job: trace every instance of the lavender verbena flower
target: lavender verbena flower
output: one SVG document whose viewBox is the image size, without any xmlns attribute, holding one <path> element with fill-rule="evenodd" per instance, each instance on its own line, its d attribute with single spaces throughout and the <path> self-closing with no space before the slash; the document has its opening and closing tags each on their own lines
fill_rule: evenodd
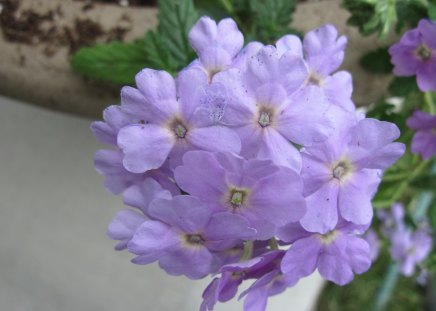
<svg viewBox="0 0 436 311">
<path fill-rule="evenodd" d="M 96 171 L 105 177 L 104 186 L 110 192 L 114 194 L 121 194 L 127 189 L 132 186 L 141 184 L 146 178 L 152 178 L 161 184 L 166 189 L 175 195 L 180 193 L 180 191 L 176 184 L 171 180 L 173 173 L 169 166 L 168 162 L 164 163 L 159 169 L 150 170 L 144 173 L 133 173 L 126 170 L 123 164 L 124 154 L 119 150 L 99 150 L 96 154 L 94 160 L 94 164 Z"/>
<path fill-rule="evenodd" d="M 132 185 L 141 183 L 145 179 L 150 177 L 155 179 L 163 185 L 167 189 L 175 194 L 179 193 L 177 186 L 170 180 L 172 173 L 169 169 L 168 165 L 164 165 L 158 169 L 149 171 L 145 173 L 132 173 L 126 170 L 122 163 L 123 153 L 119 150 L 99 150 L 96 154 L 94 160 L 94 165 L 98 173 L 102 174 L 105 178 L 104 185 L 107 190 L 114 194 L 119 194 Z M 135 124 L 144 123 L 144 114 L 132 114 L 127 112 L 124 106 L 114 105 L 105 109 L 103 113 L 104 121 L 96 121 L 91 124 L 91 128 L 98 140 L 102 143 L 117 147 L 117 136 L 119 131 L 124 127 L 128 125 Z"/>
<path fill-rule="evenodd" d="M 301 157 L 298 151 L 289 141 L 296 144 L 305 146 L 325 140 L 333 129 L 333 117 L 329 112 L 330 106 L 320 95 L 318 89 L 310 87 L 303 91 L 297 92 L 307 75 L 304 63 L 301 58 L 295 57 L 290 53 L 285 53 L 280 57 L 274 47 L 268 46 L 263 48 L 248 61 L 246 70 L 231 69 L 216 75 L 214 81 L 223 85 L 230 96 L 222 122 L 236 129 L 241 138 L 242 146 L 241 155 L 247 158 L 270 159 L 279 165 L 287 166 L 297 171 L 301 170 Z"/>
<path fill-rule="evenodd" d="M 274 165 L 271 161 L 251 159 L 247 160 L 234 154 L 226 153 L 214 153 L 203 151 L 189 151 L 183 158 L 183 165 L 176 168 L 174 175 L 176 182 L 182 190 L 195 196 L 206 202 L 211 210 L 226 212 L 232 214 L 240 215 L 249 221 L 250 226 L 257 230 L 257 239 L 263 240 L 270 239 L 274 234 L 276 228 L 293 221 L 299 221 L 306 211 L 304 200 L 302 196 L 302 183 L 299 175 L 291 169 Z"/>
<path fill-rule="evenodd" d="M 249 260 L 222 266 L 218 273 L 221 273 L 221 277 L 215 277 L 202 294 L 203 302 L 200 308 L 201 311 L 213 310 L 214 305 L 218 302 L 225 302 L 233 298 L 237 293 L 238 288 L 244 280 L 261 278 L 263 276 L 278 268 L 278 264 L 283 256 L 284 251 L 277 250 L 265 253 L 258 257 L 255 257 Z"/>
<path fill-rule="evenodd" d="M 157 198 L 151 202 L 148 212 L 155 220 L 145 221 L 136 231 L 134 236 L 128 244 L 128 250 L 137 255 L 133 262 L 139 264 L 147 264 L 157 260 L 161 268 L 171 275 L 185 275 L 192 279 L 202 278 L 216 269 L 215 261 L 219 258 L 213 253 L 230 248 L 238 244 L 240 240 L 251 239 L 257 232 L 248 226 L 248 222 L 240 216 L 228 213 L 214 213 L 203 203 L 197 197 L 183 195 L 174 197 L 170 200 Z"/>
<path fill-rule="evenodd" d="M 416 75 L 419 88 L 424 92 L 429 91 L 436 91 L 436 23 L 427 19 L 421 19 L 417 28 L 405 32 L 399 42 L 391 46 L 389 50 L 391 57 L 391 61 L 394 66 L 394 74 L 398 76 L 411 76 Z"/>
<path fill-rule="evenodd" d="M 373 263 L 378 257 L 380 253 L 380 247 L 381 247 L 379 238 L 377 234 L 374 230 L 370 229 L 362 236 L 365 239 L 368 244 L 370 248 L 370 258 Z"/>
<path fill-rule="evenodd" d="M 381 231 L 385 236 L 391 238 L 395 231 L 400 230 L 405 230 L 405 225 L 404 221 L 405 213 L 404 207 L 401 203 L 397 203 L 392 205 L 390 209 L 384 210 L 377 210 L 377 217 L 382 221 Z"/>
<path fill-rule="evenodd" d="M 203 79 L 204 73 L 197 71 L 186 71 L 184 77 L 190 78 L 178 79 L 177 86 L 171 75 L 163 71 L 145 69 L 136 76 L 136 82 L 138 89 L 127 87 L 123 88 L 122 95 L 125 102 L 125 106 L 127 110 L 146 112 L 148 116 L 145 123 L 126 126 L 119 131 L 117 141 L 124 154 L 123 165 L 129 171 L 135 173 L 141 173 L 161 167 L 168 157 L 172 167 L 178 165 L 185 151 L 193 149 L 239 152 L 240 148 L 240 140 L 237 134 L 230 128 L 216 124 L 214 119 L 204 114 L 196 114 L 197 109 L 200 105 L 200 101 L 195 90 L 203 85 L 195 84 Z"/>
<path fill-rule="evenodd" d="M 361 226 L 341 220 L 336 228 L 324 234 L 313 233 L 305 231 L 298 223 L 290 224 L 279 229 L 277 236 L 282 240 L 286 242 L 293 243 L 283 258 L 281 265 L 281 269 L 284 275 L 288 276 L 289 283 L 291 279 L 296 281 L 311 274 L 317 269 L 324 278 L 339 285 L 344 285 L 352 281 L 354 274 L 360 274 L 366 272 L 371 265 L 371 255 L 370 248 L 366 240 L 358 236 L 364 232 L 368 226 Z"/>
<path fill-rule="evenodd" d="M 358 120 L 353 114 L 348 113 L 342 119 L 342 124 L 338 124 L 336 131 L 323 143 L 314 145 L 306 148 L 302 151 L 303 163 L 302 175 L 307 206 L 307 212 L 300 222 L 307 231 L 325 233 L 333 229 L 337 225 L 339 215 L 346 220 L 361 225 L 369 224 L 372 219 L 373 212 L 371 200 L 376 192 L 381 179 L 382 171 L 395 162 L 404 152 L 405 148 L 404 144 L 391 142 L 399 137 L 400 133 L 396 125 L 392 123 L 367 118 Z"/>
<path fill-rule="evenodd" d="M 218 72 L 222 71 L 230 67 L 234 58 L 241 49 L 244 43 L 244 37 L 237 27 L 235 21 L 229 18 L 221 20 L 218 24 L 210 18 L 205 16 L 200 18 L 198 22 L 192 28 L 189 33 L 189 40 L 191 45 L 199 57 L 198 62 L 194 62 L 191 66 L 198 66 L 203 69 L 207 73 L 209 82 L 211 81 L 213 76 Z"/>
<path fill-rule="evenodd" d="M 401 272 L 406 276 L 410 276 L 414 273 L 416 265 L 424 261 L 432 250 L 433 242 L 431 235 L 422 229 L 418 229 L 415 231 L 403 228 L 405 229 L 399 229 L 394 232 L 391 238 L 392 245 L 390 250 L 392 258 L 399 263 Z"/>
<path fill-rule="evenodd" d="M 319 87 L 323 94 L 331 104 L 337 105 L 349 111 L 355 111 L 355 106 L 351 99 L 353 89 L 352 82 L 352 78 L 349 72 L 345 71 L 340 71 L 333 74 L 339 67 L 343 61 L 345 48 L 348 41 L 345 36 L 338 37 L 338 32 L 334 25 L 326 25 L 309 32 L 305 36 L 303 42 L 295 35 L 287 35 L 279 39 L 276 44 L 279 54 L 290 52 L 304 59 L 308 73 L 303 86 L 314 86 Z"/>
<path fill-rule="evenodd" d="M 407 124 L 409 128 L 416 130 L 416 132 L 412 140 L 411 149 L 413 153 L 420 154 L 423 159 L 428 159 L 436 154 L 436 115 L 431 115 L 425 112 L 418 110 L 414 112 L 412 116 L 407 119 Z M 436 75 L 435 78 L 436 81 Z"/>
<path fill-rule="evenodd" d="M 151 178 L 147 178 L 141 183 L 131 187 L 124 194 L 124 200 L 125 204 L 138 209 L 138 212 L 130 209 L 124 209 L 117 213 L 116 215 L 109 225 L 107 232 L 108 236 L 112 239 L 120 241 L 115 247 L 116 250 L 122 250 L 126 248 L 128 243 L 132 238 L 139 226 L 147 220 L 150 216 L 148 210 L 150 202 L 156 198 L 160 198 L 171 199 L 171 193 L 167 190 L 163 189 L 158 182 Z"/>
<path fill-rule="evenodd" d="M 129 188 L 124 194 L 124 203 L 139 210 L 124 209 L 117 213 L 110 223 L 107 230 L 107 234 L 111 239 L 120 241 L 115 247 L 116 250 L 123 250 L 127 248 L 127 244 L 132 238 L 136 231 L 142 223 L 149 219 L 148 208 L 151 201 L 156 198 L 171 198 L 171 193 L 160 186 L 160 184 L 151 178 L 147 178 L 140 183 Z"/>
</svg>

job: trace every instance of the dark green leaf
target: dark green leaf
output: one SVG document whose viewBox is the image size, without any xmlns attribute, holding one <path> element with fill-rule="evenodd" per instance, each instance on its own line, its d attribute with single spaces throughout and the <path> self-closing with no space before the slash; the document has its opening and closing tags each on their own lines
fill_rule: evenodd
<svg viewBox="0 0 436 311">
<path fill-rule="evenodd" d="M 113 43 L 102 45 L 97 45 L 93 47 L 80 49 L 72 58 L 72 65 L 75 70 L 85 76 L 97 80 L 104 80 L 119 84 L 133 84 L 136 73 L 149 65 L 145 57 L 146 53 L 142 45 L 135 43 L 125 43 L 113 42 Z"/>
<path fill-rule="evenodd" d="M 434 2 L 432 3 L 430 3 L 428 9 L 428 16 L 431 20 L 436 21 L 436 3 Z"/>
<path fill-rule="evenodd" d="M 170 72 L 174 72 L 178 69 L 176 63 L 172 60 L 171 56 L 168 51 L 164 42 L 161 37 L 152 31 L 148 31 L 144 39 L 140 41 L 143 45 L 147 55 L 148 62 L 150 67 L 154 69 L 162 69 Z"/>
<path fill-rule="evenodd" d="M 363 68 L 368 71 L 372 73 L 382 74 L 386 74 L 391 72 L 393 68 L 392 64 L 390 62 L 390 56 L 387 48 L 379 48 L 379 49 L 367 53 L 360 59 L 360 63 Z"/>
<path fill-rule="evenodd" d="M 394 96 L 404 97 L 408 95 L 413 92 L 419 92 L 419 90 L 416 83 L 416 78 L 414 77 L 395 77 L 391 82 L 388 88 L 389 93 Z"/>
<path fill-rule="evenodd" d="M 430 174 L 426 174 L 419 177 L 412 181 L 411 184 L 412 187 L 417 188 L 421 190 L 436 191 L 436 175 L 432 173 Z"/>
<path fill-rule="evenodd" d="M 193 51 L 188 40 L 188 33 L 191 28 L 199 17 L 192 0 L 159 0 L 159 19 L 158 34 L 162 39 L 174 62 L 180 67 L 186 66 L 194 57 Z"/>
<path fill-rule="evenodd" d="M 428 211 L 428 217 L 430 224 L 432 227 L 434 232 L 436 232 L 436 200 L 434 200 L 430 206 L 429 210 Z"/>
</svg>

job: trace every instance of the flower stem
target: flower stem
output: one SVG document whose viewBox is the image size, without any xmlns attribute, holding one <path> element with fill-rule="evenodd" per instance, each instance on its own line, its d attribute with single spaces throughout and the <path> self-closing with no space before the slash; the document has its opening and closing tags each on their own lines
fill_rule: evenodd
<svg viewBox="0 0 436 311">
<path fill-rule="evenodd" d="M 381 288 L 377 294 L 374 306 L 371 311 L 383 311 L 390 299 L 394 290 L 399 277 L 399 263 L 392 262 L 389 266 L 384 278 Z"/>
<path fill-rule="evenodd" d="M 275 237 L 272 237 L 269 241 L 269 245 L 272 250 L 278 250 L 279 248 L 278 242 L 277 241 Z"/>
<path fill-rule="evenodd" d="M 428 108 L 430 114 L 434 114 L 436 113 L 435 108 L 435 102 L 433 100 L 432 96 L 432 92 L 425 92 L 424 95 L 424 101 Z"/>
<path fill-rule="evenodd" d="M 242 263 L 242 261 L 246 261 L 252 258 L 253 253 L 254 243 L 253 241 L 247 241 L 246 243 L 245 241 L 243 253 L 240 260 Z"/>
</svg>

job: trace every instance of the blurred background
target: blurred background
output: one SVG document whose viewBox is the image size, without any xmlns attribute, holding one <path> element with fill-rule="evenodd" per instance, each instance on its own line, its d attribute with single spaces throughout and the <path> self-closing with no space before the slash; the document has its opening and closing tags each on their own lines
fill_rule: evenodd
<svg viewBox="0 0 436 311">
<path fill-rule="evenodd" d="M 18 311 L 93 310 L 196 310 L 201 302 L 201 294 L 209 279 L 196 282 L 168 276 L 155 265 L 137 266 L 129 263 L 130 254 L 113 252 L 114 243 L 105 236 L 107 224 L 122 206 L 121 199 L 106 192 L 102 186 L 102 178 L 93 169 L 93 155 L 100 147 L 89 129 L 91 120 L 101 118 L 102 110 L 108 105 L 118 103 L 120 85 L 129 83 L 136 71 L 150 63 L 145 59 L 139 61 L 134 57 L 146 55 L 145 47 L 137 48 L 147 30 L 158 28 L 158 8 L 154 0 L 0 0 L 0 283 L 0 310 Z M 357 29 L 346 26 L 350 13 L 341 7 L 338 0 L 300 1 L 295 4 L 291 28 L 305 32 L 326 23 L 333 23 L 349 40 L 345 62 L 342 68 L 352 72 L 355 86 L 354 99 L 359 106 L 373 103 L 387 87 L 392 76 L 384 74 L 370 74 L 359 67 L 359 59 L 367 52 L 380 46 L 376 36 L 359 37 Z M 323 283 L 316 273 L 280 296 L 270 300 L 269 310 L 314 310 Z M 114 42 L 128 43 L 124 57 L 107 52 L 96 56 L 96 61 L 88 61 L 94 68 L 83 68 L 81 48 Z M 241 303 L 236 302 L 218 306 L 216 310 L 241 310 Z M 109 67 L 102 74 L 91 71 L 102 64 Z M 210 1 L 198 1 L 199 8 L 207 8 Z M 393 41 L 396 36 L 388 37 L 387 41 Z"/>
</svg>

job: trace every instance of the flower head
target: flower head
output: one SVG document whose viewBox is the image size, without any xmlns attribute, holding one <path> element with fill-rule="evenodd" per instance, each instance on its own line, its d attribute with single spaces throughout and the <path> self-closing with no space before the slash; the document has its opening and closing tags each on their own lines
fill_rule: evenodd
<svg viewBox="0 0 436 311">
<path fill-rule="evenodd" d="M 425 112 L 417 110 L 413 114 L 412 116 L 407 119 L 407 126 L 413 129 L 417 131 L 416 132 L 413 138 L 411 148 L 413 153 L 416 153 L 421 155 L 423 159 L 428 159 L 436 154 L 436 115 L 431 115 Z"/>
<path fill-rule="evenodd" d="M 427 91 L 436 90 L 436 23 L 433 22 L 427 19 L 421 19 L 417 28 L 405 32 L 399 42 L 391 46 L 389 50 L 391 57 L 391 61 L 394 66 L 394 74 L 398 76 L 411 76 L 416 75 L 419 88 L 423 91 Z"/>
</svg>

